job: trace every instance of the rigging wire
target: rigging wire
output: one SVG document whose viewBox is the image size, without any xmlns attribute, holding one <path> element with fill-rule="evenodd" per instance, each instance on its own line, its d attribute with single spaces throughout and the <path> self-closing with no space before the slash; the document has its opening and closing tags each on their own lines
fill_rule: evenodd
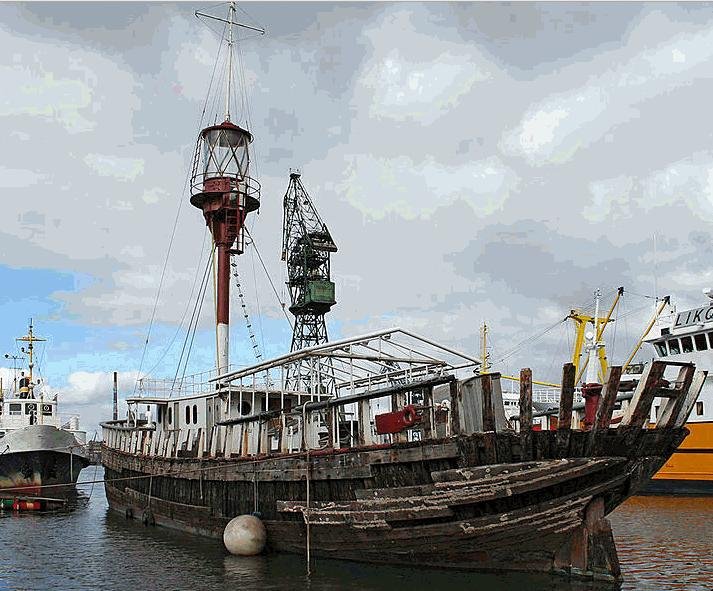
<svg viewBox="0 0 713 591">
<path fill-rule="evenodd" d="M 137 379 L 134 384 L 133 394 L 135 394 L 142 371 L 155 318 L 159 300 L 162 289 L 167 267 L 175 237 L 179 219 L 185 199 L 185 195 L 189 182 L 190 177 L 192 172 L 189 167 L 186 174 L 178 205 L 178 206 L 171 233 L 168 248 L 164 260 L 158 288 L 151 315 L 137 375 Z M 199 119 L 197 127 L 201 128 L 205 115 L 209 99 L 222 46 L 220 45 L 213 68 L 202 110 Z"/>
<path fill-rule="evenodd" d="M 176 330 L 169 343 L 160 357 L 151 369 L 147 371 L 147 374 L 152 374 L 161 363 L 173 345 L 182 328 L 195 292 L 196 285 L 198 284 L 199 273 L 202 266 L 203 257 L 207 240 L 208 231 L 206 226 L 204 231 L 203 240 L 200 255 L 197 263 L 190 294 L 187 300 L 182 317 Z"/>
<path fill-rule="evenodd" d="M 247 234 L 254 248 L 263 269 L 268 279 L 272 289 L 278 301 L 278 302 L 291 330 L 292 330 L 292 324 L 287 313 L 285 309 L 285 303 L 281 301 L 279 295 L 270 275 L 261 256 L 258 248 L 252 235 L 248 231 L 246 227 L 245 229 Z"/>
<path fill-rule="evenodd" d="M 253 278 L 253 284 L 255 291 L 255 297 L 257 308 L 258 319 L 261 336 L 262 351 L 265 352 L 265 345 L 262 315 L 259 299 L 259 291 L 257 285 L 256 271 L 255 262 L 255 255 L 254 250 L 251 250 L 251 262 Z"/>
<path fill-rule="evenodd" d="M 241 305 L 249 336 L 255 357 L 259 362 L 262 358 L 262 354 L 258 345 L 256 337 L 252 329 L 252 325 L 242 289 L 239 274 L 237 268 L 237 263 L 233 260 L 231 260 L 231 265 L 233 268 L 233 275 L 235 279 L 239 300 Z"/>
<path fill-rule="evenodd" d="M 500 363 L 511 357 L 521 349 L 525 345 L 540 339 L 558 326 L 567 321 L 567 316 L 563 319 L 558 321 L 540 332 L 525 339 L 513 347 L 504 354 L 503 354 L 501 358 L 492 363 Z"/>
<path fill-rule="evenodd" d="M 209 272 L 211 268 L 212 258 L 212 250 L 207 260 L 200 288 L 198 292 L 184 341 L 171 388 L 171 393 L 173 392 L 178 376 L 191 333 L 195 334 L 195 327 L 197 327 L 198 321 L 204 300 L 208 282 Z M 188 360 L 188 355 L 186 355 L 186 360 L 184 365 L 183 376 L 185 376 L 185 370 Z"/>
</svg>

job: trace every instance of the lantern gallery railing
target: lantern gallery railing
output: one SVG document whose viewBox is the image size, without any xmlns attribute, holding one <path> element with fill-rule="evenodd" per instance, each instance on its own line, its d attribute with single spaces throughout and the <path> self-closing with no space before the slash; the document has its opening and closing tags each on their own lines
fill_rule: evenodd
<svg viewBox="0 0 713 591">
<path fill-rule="evenodd" d="M 192 194 L 203 194 L 206 190 L 206 182 L 216 178 L 227 178 L 231 180 L 230 187 L 226 192 L 232 192 L 236 194 L 236 199 L 240 199 L 244 202 L 237 204 L 250 211 L 257 209 L 260 200 L 261 186 L 258 180 L 250 176 L 238 177 L 234 175 L 225 174 L 223 177 L 219 177 L 218 173 L 212 172 L 206 173 L 197 173 L 193 175 L 191 185 Z"/>
</svg>

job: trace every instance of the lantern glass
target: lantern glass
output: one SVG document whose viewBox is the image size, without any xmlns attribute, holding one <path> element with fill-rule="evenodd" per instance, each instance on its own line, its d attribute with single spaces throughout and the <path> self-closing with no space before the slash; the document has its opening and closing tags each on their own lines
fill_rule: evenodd
<svg viewBox="0 0 713 591">
<path fill-rule="evenodd" d="M 242 178 L 247 175 L 249 160 L 249 152 L 248 148 L 250 137 L 248 133 L 238 128 L 227 128 L 220 127 L 207 130 L 203 134 L 203 156 L 204 178 L 231 177 Z"/>
</svg>

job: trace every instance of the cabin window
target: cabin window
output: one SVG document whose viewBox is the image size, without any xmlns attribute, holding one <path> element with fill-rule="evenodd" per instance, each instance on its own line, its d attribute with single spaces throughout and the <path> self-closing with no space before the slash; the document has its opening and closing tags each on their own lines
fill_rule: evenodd
<svg viewBox="0 0 713 591">
<path fill-rule="evenodd" d="M 704 410 L 703 401 L 697 401 L 696 404 L 696 414 L 697 416 L 701 416 L 704 414 Z"/>
<path fill-rule="evenodd" d="M 660 405 L 656 405 L 655 408 L 655 416 L 656 420 L 658 420 L 660 415 Z"/>
<path fill-rule="evenodd" d="M 32 414 L 36 414 L 37 410 L 37 405 L 34 403 L 27 403 L 25 406 L 25 414 L 28 415 Z"/>
<path fill-rule="evenodd" d="M 708 334 L 709 348 L 713 349 L 713 332 L 710 332 L 706 334 Z"/>
<path fill-rule="evenodd" d="M 695 344 L 698 351 L 703 351 L 708 349 L 707 342 L 705 334 L 701 333 L 702 334 L 696 334 L 694 337 Z"/>
<path fill-rule="evenodd" d="M 190 406 L 188 405 L 186 405 L 185 410 L 185 420 L 186 424 L 190 424 Z"/>
<path fill-rule="evenodd" d="M 21 415 L 22 411 L 22 405 L 18 403 L 10 403 L 9 406 L 9 414 L 12 415 Z"/>
<path fill-rule="evenodd" d="M 197 405 L 194 404 L 193 407 L 192 411 L 193 417 L 193 423 L 196 424 L 197 424 L 198 417 L 197 412 Z"/>
<path fill-rule="evenodd" d="M 168 407 L 167 412 L 167 422 L 170 426 L 172 423 L 172 408 L 170 407 Z"/>
<path fill-rule="evenodd" d="M 690 336 L 686 336 L 681 338 L 682 352 L 685 353 L 689 353 L 693 352 L 694 348 L 693 347 L 693 341 L 691 337 Z"/>
<path fill-rule="evenodd" d="M 162 419 L 162 408 L 161 406 L 157 406 L 157 423 L 161 423 Z"/>
<path fill-rule="evenodd" d="M 680 348 L 678 339 L 672 339 L 668 341 L 669 350 L 671 355 L 681 354 L 680 353 Z"/>
<path fill-rule="evenodd" d="M 43 404 L 42 407 L 42 415 L 45 416 L 50 416 L 53 414 L 52 405 L 48 404 Z"/>
<path fill-rule="evenodd" d="M 654 346 L 659 357 L 664 357 L 668 355 L 668 353 L 665 345 L 665 341 L 659 341 L 654 343 Z"/>
</svg>

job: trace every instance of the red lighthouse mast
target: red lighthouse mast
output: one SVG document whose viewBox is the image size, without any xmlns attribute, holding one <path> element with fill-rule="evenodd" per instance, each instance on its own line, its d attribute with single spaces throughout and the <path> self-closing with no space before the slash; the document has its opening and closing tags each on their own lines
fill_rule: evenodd
<svg viewBox="0 0 713 591">
<path fill-rule="evenodd" d="M 228 40 L 228 52 L 225 97 L 225 119 L 222 123 L 204 128 L 200 131 L 193 160 L 190 203 L 202 210 L 206 223 L 212 235 L 214 246 L 217 251 L 216 287 L 216 312 L 217 370 L 219 375 L 228 371 L 229 357 L 230 254 L 242 254 L 244 245 L 244 225 L 247 214 L 259 208 L 260 184 L 249 175 L 250 159 L 249 146 L 253 138 L 249 131 L 231 122 L 230 106 L 233 75 L 233 27 L 238 26 L 264 33 L 264 30 L 235 22 L 235 3 L 230 1 L 227 20 L 210 15 L 196 12 L 196 16 L 202 16 L 227 23 Z"/>
</svg>

